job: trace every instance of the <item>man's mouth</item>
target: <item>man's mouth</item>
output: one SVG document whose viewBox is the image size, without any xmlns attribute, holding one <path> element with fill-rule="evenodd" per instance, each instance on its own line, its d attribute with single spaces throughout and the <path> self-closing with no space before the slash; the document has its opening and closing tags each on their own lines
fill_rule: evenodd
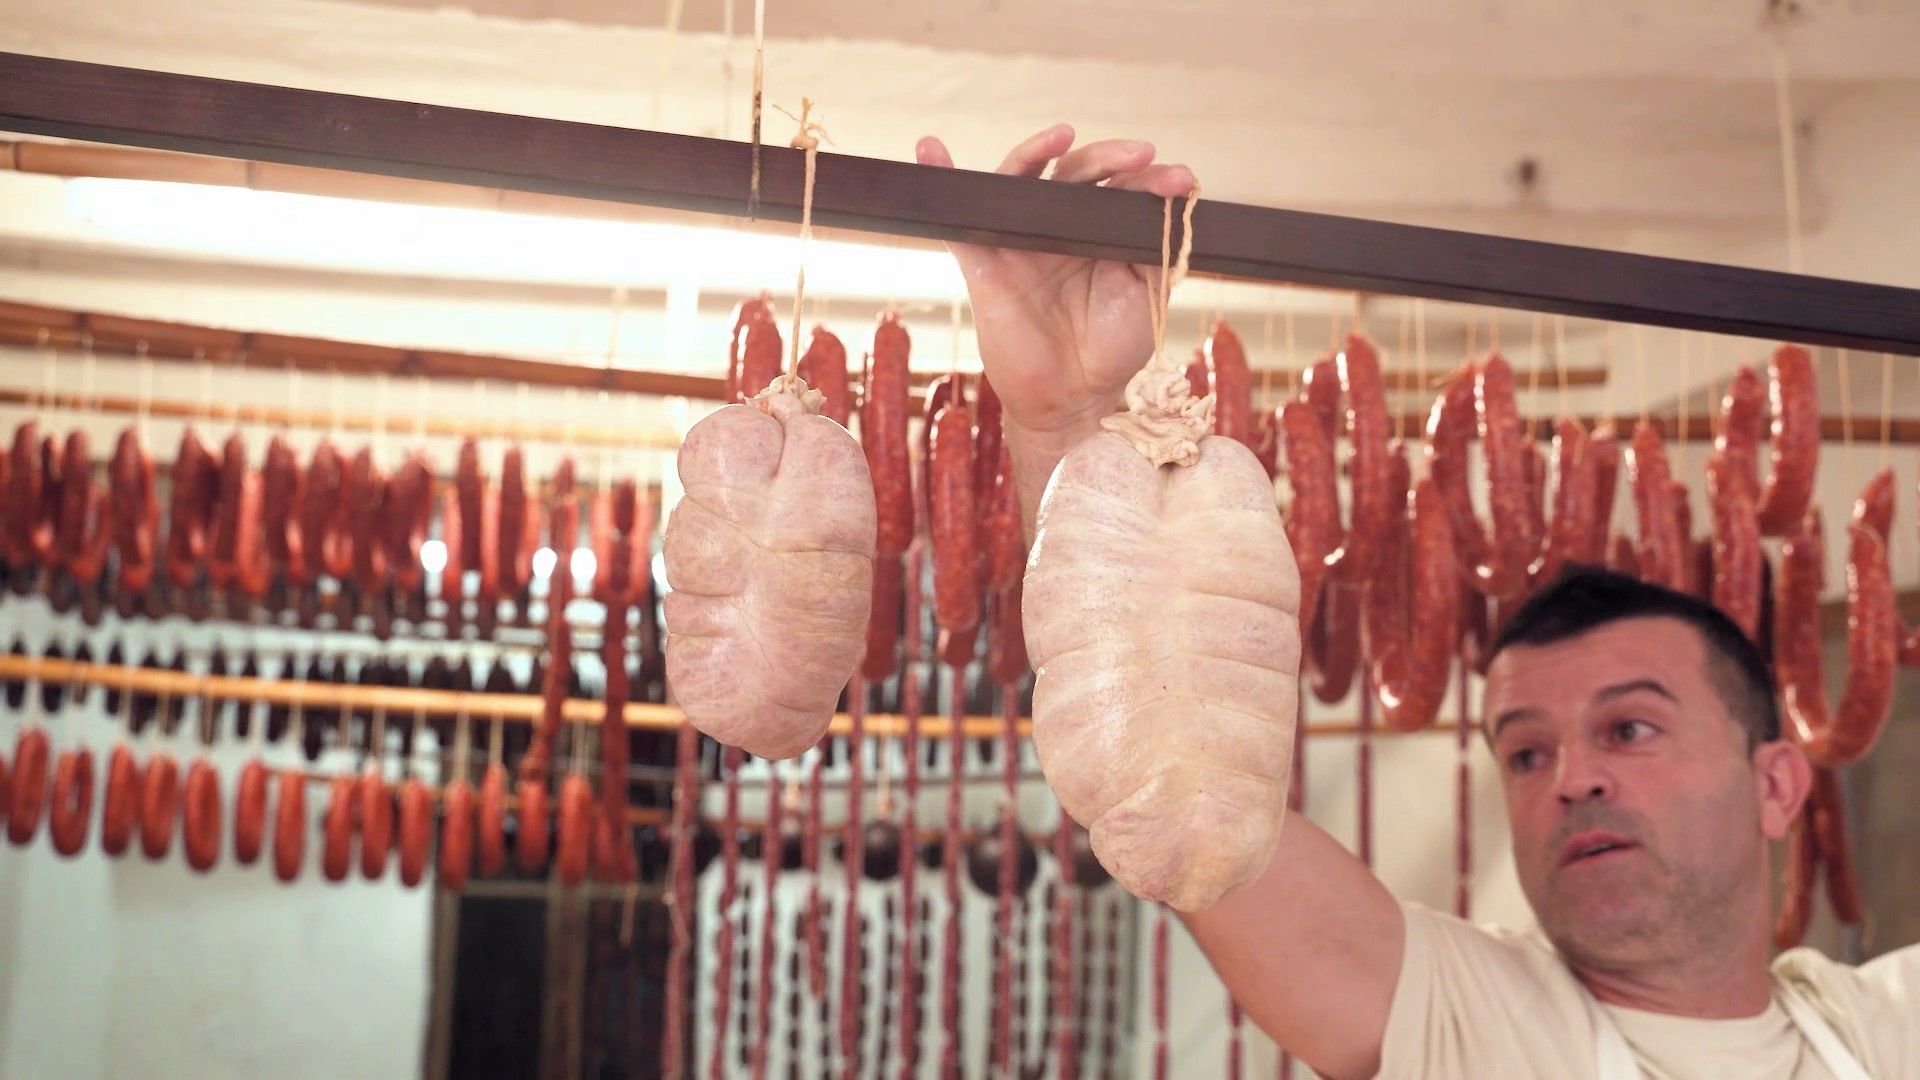
<svg viewBox="0 0 1920 1080">
<path fill-rule="evenodd" d="M 1615 834 L 1600 832 L 1582 833 L 1571 838 L 1563 848 L 1562 867 L 1633 849 L 1639 845 L 1624 837 Z"/>
</svg>

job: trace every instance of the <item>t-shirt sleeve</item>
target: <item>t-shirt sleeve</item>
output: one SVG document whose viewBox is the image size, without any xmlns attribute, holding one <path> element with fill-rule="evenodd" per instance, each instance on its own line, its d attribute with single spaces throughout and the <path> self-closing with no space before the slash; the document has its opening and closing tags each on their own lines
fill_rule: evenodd
<svg viewBox="0 0 1920 1080">
<path fill-rule="evenodd" d="M 1484 929 L 1415 904 L 1405 904 L 1405 948 L 1381 1048 L 1381 1080 L 1446 1076 L 1556 1076 L 1577 1079 L 1594 1076 L 1592 1031 L 1576 984 L 1548 947 L 1529 937 Z"/>
<path fill-rule="evenodd" d="M 1832 960 L 1809 948 L 1792 949 L 1776 960 L 1776 970 L 1814 992 L 1814 1001 L 1873 1076 L 1920 1076 L 1920 945 L 1913 945 L 1883 955 L 1857 968 Z"/>
</svg>

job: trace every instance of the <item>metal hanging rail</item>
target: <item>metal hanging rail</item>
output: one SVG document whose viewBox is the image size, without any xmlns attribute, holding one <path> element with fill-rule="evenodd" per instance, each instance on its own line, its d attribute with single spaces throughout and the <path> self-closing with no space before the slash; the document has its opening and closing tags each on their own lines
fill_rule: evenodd
<svg viewBox="0 0 1920 1080">
<path fill-rule="evenodd" d="M 748 205 L 753 148 L 746 143 L 188 76 L 0 52 L 0 130 L 739 216 Z M 1920 291 L 1205 200 L 1195 212 L 1194 270 L 1235 277 L 1410 296 L 1769 339 L 1920 355 Z M 1155 263 L 1161 255 L 1161 202 L 1145 194 L 821 153 L 813 209 L 815 223 L 863 231 Z M 766 145 L 760 149 L 759 214 L 773 220 L 798 221 L 804 158 L 798 150 Z"/>
</svg>

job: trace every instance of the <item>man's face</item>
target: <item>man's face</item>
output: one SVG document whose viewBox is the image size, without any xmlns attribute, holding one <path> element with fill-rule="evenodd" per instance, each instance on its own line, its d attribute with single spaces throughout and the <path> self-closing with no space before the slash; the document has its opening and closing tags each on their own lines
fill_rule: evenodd
<svg viewBox="0 0 1920 1080">
<path fill-rule="evenodd" d="M 1562 642 L 1504 649 L 1488 671 L 1485 714 L 1493 753 L 1501 772 L 1519 881 L 1546 935 L 1572 960 L 1598 969 L 1655 960 L 1723 934 L 1751 904 L 1755 888 L 1765 905 L 1767 856 L 1754 771 L 1741 726 L 1735 723 L 1709 669 L 1707 646 L 1693 627 L 1668 617 L 1616 621 Z"/>
</svg>

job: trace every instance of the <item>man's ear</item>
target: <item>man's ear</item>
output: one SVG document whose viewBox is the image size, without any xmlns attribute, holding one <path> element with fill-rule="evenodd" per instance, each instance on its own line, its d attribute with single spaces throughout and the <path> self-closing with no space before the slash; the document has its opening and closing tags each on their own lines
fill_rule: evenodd
<svg viewBox="0 0 1920 1080">
<path fill-rule="evenodd" d="M 1761 827 L 1764 835 L 1771 840 L 1784 839 L 1812 786 L 1812 767 L 1798 746 L 1784 738 L 1762 744 L 1754 750 L 1752 757 Z"/>
</svg>

